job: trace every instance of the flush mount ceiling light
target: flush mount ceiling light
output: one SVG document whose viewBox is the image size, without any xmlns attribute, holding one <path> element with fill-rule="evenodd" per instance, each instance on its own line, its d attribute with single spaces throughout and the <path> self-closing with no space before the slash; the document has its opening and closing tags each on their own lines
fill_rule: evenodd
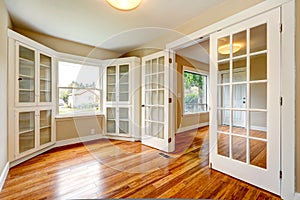
<svg viewBox="0 0 300 200">
<path fill-rule="evenodd" d="M 137 7 L 138 7 L 142 0 L 106 0 L 110 5 L 119 10 L 123 10 L 123 11 L 135 9 Z"/>
<path fill-rule="evenodd" d="M 218 48 L 218 52 L 221 54 L 226 55 L 226 54 L 230 54 L 230 44 L 225 44 L 227 45 L 223 45 Z M 236 53 L 237 52 L 241 49 L 241 45 L 239 44 L 232 44 L 232 53 Z"/>
</svg>

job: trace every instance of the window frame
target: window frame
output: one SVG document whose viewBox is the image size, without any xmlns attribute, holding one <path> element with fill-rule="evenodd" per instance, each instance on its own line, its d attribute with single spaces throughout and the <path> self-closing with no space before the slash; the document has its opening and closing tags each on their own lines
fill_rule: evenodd
<svg viewBox="0 0 300 200">
<path fill-rule="evenodd" d="M 86 116 L 103 114 L 103 76 L 102 78 L 104 68 L 103 66 L 103 62 L 100 60 L 88 58 L 84 57 L 61 53 L 58 57 L 56 63 L 56 117 L 59 118 L 75 117 Z M 60 114 L 59 111 L 59 90 L 61 89 L 85 89 L 98 90 L 99 92 L 99 105 L 98 103 L 99 110 L 97 111 L 91 111 L 73 112 L 64 114 Z M 99 88 L 95 87 L 96 88 L 84 88 L 59 86 L 59 64 L 60 62 L 64 62 L 79 65 L 91 67 L 97 67 L 99 70 L 99 75 L 98 73 L 99 79 Z"/>
<path fill-rule="evenodd" d="M 209 103 L 209 71 L 200 70 L 198 69 L 185 66 L 183 66 L 182 77 L 182 85 L 183 91 L 182 95 L 183 95 L 182 101 L 183 99 L 182 114 L 184 116 L 193 115 L 209 113 L 209 108 L 210 110 Z M 191 73 L 203 76 L 206 76 L 206 104 L 207 108 L 206 111 L 192 112 L 185 112 L 185 100 L 184 102 L 185 94 L 185 87 L 184 73 L 186 72 Z"/>
</svg>

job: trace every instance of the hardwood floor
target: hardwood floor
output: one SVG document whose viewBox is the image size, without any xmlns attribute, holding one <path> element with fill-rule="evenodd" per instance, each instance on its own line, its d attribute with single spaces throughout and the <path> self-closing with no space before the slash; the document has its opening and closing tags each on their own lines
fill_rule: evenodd
<svg viewBox="0 0 300 200">
<path fill-rule="evenodd" d="M 166 154 L 154 149 L 144 146 L 139 142 L 134 143 L 130 142 L 111 140 L 100 140 L 58 148 L 52 150 L 15 167 L 10 170 L 7 180 L 0 195 L 0 199 L 45 199 L 104 198 L 193 198 L 236 199 L 280 199 L 279 197 L 270 193 L 211 169 L 208 166 L 208 127 L 176 135 L 176 150 L 174 153 Z"/>
</svg>

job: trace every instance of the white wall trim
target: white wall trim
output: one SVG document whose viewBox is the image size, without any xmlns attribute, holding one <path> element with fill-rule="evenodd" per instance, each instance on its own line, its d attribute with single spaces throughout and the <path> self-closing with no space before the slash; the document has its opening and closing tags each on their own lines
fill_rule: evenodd
<svg viewBox="0 0 300 200">
<path fill-rule="evenodd" d="M 86 136 L 75 138 L 73 138 L 65 140 L 57 141 L 55 145 L 54 144 L 54 148 L 57 147 L 65 146 L 79 143 L 86 142 L 90 141 L 105 138 L 103 137 L 106 137 L 101 134 L 97 134 L 97 135 Z"/>
<path fill-rule="evenodd" d="M 203 122 L 205 123 L 201 123 L 185 127 L 181 127 L 176 130 L 176 134 L 185 132 L 186 131 L 187 131 L 199 128 L 204 127 L 209 125 L 209 122 Z"/>
<path fill-rule="evenodd" d="M 251 126 L 250 129 L 253 130 L 263 131 L 266 132 L 267 131 L 267 127 L 259 126 Z"/>
<path fill-rule="evenodd" d="M 9 163 L 8 161 L 4 168 L 1 174 L 0 179 L 0 192 L 1 192 L 3 187 L 9 171 Z"/>
</svg>

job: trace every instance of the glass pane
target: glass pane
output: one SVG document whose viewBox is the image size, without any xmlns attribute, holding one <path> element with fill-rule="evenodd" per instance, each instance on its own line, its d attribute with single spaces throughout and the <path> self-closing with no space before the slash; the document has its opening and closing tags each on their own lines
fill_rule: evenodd
<svg viewBox="0 0 300 200">
<path fill-rule="evenodd" d="M 124 121 L 120 120 L 119 125 L 119 133 L 122 134 L 129 134 L 129 122 L 128 121 Z"/>
<path fill-rule="evenodd" d="M 128 93 L 120 92 L 119 96 L 119 100 L 122 101 L 129 101 L 129 94 Z"/>
<path fill-rule="evenodd" d="M 129 71 L 129 65 L 127 64 L 123 65 L 120 65 L 119 68 L 120 74 L 125 74 L 123 73 L 127 74 Z"/>
<path fill-rule="evenodd" d="M 151 96 L 151 92 L 145 92 L 145 104 L 147 105 L 151 105 L 151 100 L 150 102 L 151 98 L 150 100 Z"/>
<path fill-rule="evenodd" d="M 151 136 L 155 137 L 159 137 L 158 124 L 157 123 L 153 123 L 152 121 L 151 126 L 151 132 L 152 130 Z"/>
<path fill-rule="evenodd" d="M 164 108 L 159 107 L 158 110 L 159 114 L 158 112 L 158 116 L 159 120 L 158 118 L 159 122 L 164 122 Z"/>
<path fill-rule="evenodd" d="M 146 74 L 151 74 L 151 70 L 152 72 L 151 67 L 151 61 L 146 61 Z"/>
<path fill-rule="evenodd" d="M 253 137 L 265 139 L 267 139 L 267 112 L 250 112 L 250 136 Z"/>
<path fill-rule="evenodd" d="M 152 89 L 157 89 L 158 85 L 157 82 L 158 84 L 158 79 L 157 74 L 150 76 L 152 77 L 151 80 L 152 85 Z"/>
<path fill-rule="evenodd" d="M 31 149 L 35 148 L 35 112 L 21 112 L 23 113 L 19 113 L 19 152 L 21 153 Z"/>
<path fill-rule="evenodd" d="M 152 62 L 152 74 L 157 73 L 158 69 L 158 60 L 157 59 L 153 59 Z"/>
<path fill-rule="evenodd" d="M 246 155 L 247 143 L 247 139 L 243 137 L 236 136 L 232 136 L 232 158 L 236 160 L 243 161 L 241 162 L 246 162 Z"/>
<path fill-rule="evenodd" d="M 106 112 L 107 116 L 108 121 L 109 120 L 116 119 L 116 108 L 107 108 L 107 114 Z"/>
<path fill-rule="evenodd" d="M 164 105 L 164 92 L 165 91 L 161 90 L 159 91 L 158 92 L 158 104 L 160 105 Z"/>
<path fill-rule="evenodd" d="M 108 67 L 107 68 L 107 95 L 106 100 L 109 101 L 116 101 L 116 66 L 110 66 Z"/>
<path fill-rule="evenodd" d="M 115 120 L 107 120 L 107 133 L 116 133 L 116 124 Z"/>
<path fill-rule="evenodd" d="M 267 83 L 254 83 L 250 84 L 250 108 L 257 109 L 267 109 Z"/>
<path fill-rule="evenodd" d="M 261 80 L 267 80 L 267 54 L 259 54 L 261 55 L 251 56 L 250 59 L 250 81 Z"/>
<path fill-rule="evenodd" d="M 128 120 L 129 118 L 129 109 L 127 108 L 119 108 L 119 118 L 124 120 Z"/>
<path fill-rule="evenodd" d="M 162 74 L 158 74 L 158 88 L 164 88 L 164 74 L 160 73 Z"/>
<path fill-rule="evenodd" d="M 267 167 L 267 144 L 266 142 L 252 139 L 250 139 L 250 164 L 266 169 Z"/>
<path fill-rule="evenodd" d="M 250 51 L 251 53 L 260 51 L 265 50 L 267 50 L 267 24 L 263 24 L 263 25 L 258 26 L 250 29 Z"/>
<path fill-rule="evenodd" d="M 230 74 L 229 69 L 230 71 L 230 66 L 229 62 L 224 62 L 226 63 L 219 63 L 218 66 L 218 72 L 219 70 L 218 74 L 221 74 L 218 77 L 218 83 L 220 84 L 229 83 L 230 81 Z"/>
<path fill-rule="evenodd" d="M 229 157 L 229 138 L 230 136 L 226 134 L 220 133 L 218 133 L 218 154 L 226 157 Z"/>
<path fill-rule="evenodd" d="M 228 85 L 224 86 L 219 86 L 218 89 L 218 107 L 225 108 L 230 108 L 230 86 Z"/>
<path fill-rule="evenodd" d="M 40 145 L 46 144 L 50 142 L 51 142 L 51 129 L 49 126 L 48 128 L 44 128 L 40 130 Z"/>
<path fill-rule="evenodd" d="M 225 37 L 218 39 L 218 60 L 226 59 L 229 58 L 230 54 L 230 37 L 228 36 L 226 37 Z"/>
<path fill-rule="evenodd" d="M 234 60 L 233 63 L 233 82 L 242 82 L 247 80 L 246 65 L 247 67 L 247 59 L 245 58 L 241 58 L 243 59 Z"/>
<path fill-rule="evenodd" d="M 247 91 L 247 84 L 237 84 L 232 86 L 232 103 L 233 108 L 246 108 L 246 104 L 247 96 L 246 97 Z"/>
<path fill-rule="evenodd" d="M 164 70 L 164 57 L 161 57 L 157 60 L 159 60 L 158 72 L 163 72 Z"/>
<path fill-rule="evenodd" d="M 152 84 L 151 83 L 151 76 L 145 76 L 145 88 L 147 89 L 151 89 Z"/>
<path fill-rule="evenodd" d="M 158 137 L 162 139 L 164 139 L 164 124 L 158 124 Z"/>
<path fill-rule="evenodd" d="M 51 122 L 52 116 L 51 118 L 52 113 L 51 110 L 46 110 L 44 111 L 40 111 L 40 145 L 42 145 L 51 142 Z"/>
<path fill-rule="evenodd" d="M 51 110 L 47 110 L 43 111 L 40 111 L 40 128 L 47 127 L 51 126 L 51 112 L 52 114 Z"/>
<path fill-rule="evenodd" d="M 246 31 L 242 31 L 242 32 L 234 34 L 233 37 L 233 42 L 232 46 L 233 56 L 237 56 L 244 55 L 246 54 L 247 46 L 247 33 Z"/>
<path fill-rule="evenodd" d="M 159 115 L 158 111 L 158 107 L 152 107 L 151 112 L 151 120 L 154 121 L 158 122 L 159 120 L 159 118 L 158 113 Z"/>
<path fill-rule="evenodd" d="M 246 135 L 247 132 L 246 127 L 246 116 L 247 112 L 245 111 L 232 111 L 232 127 L 233 125 L 232 129 L 232 133 L 242 135 Z"/>
<path fill-rule="evenodd" d="M 151 122 L 146 122 L 145 125 L 145 134 L 149 136 L 151 136 L 151 131 L 152 133 L 151 126 Z"/>
<path fill-rule="evenodd" d="M 52 90 L 52 86 L 51 88 L 52 82 L 52 76 L 51 74 L 52 70 L 51 57 L 46 56 L 42 54 L 40 54 L 40 102 L 51 102 Z"/>
<path fill-rule="evenodd" d="M 157 91 L 153 91 L 151 94 L 151 105 L 157 105 L 158 103 L 158 98 Z"/>
<path fill-rule="evenodd" d="M 218 119 L 218 131 L 226 132 L 230 132 L 230 110 L 219 110 L 217 111 L 218 115 L 217 117 Z"/>
<path fill-rule="evenodd" d="M 145 120 L 151 120 L 151 114 L 150 116 L 151 111 L 151 107 L 145 107 Z"/>
<path fill-rule="evenodd" d="M 33 61 L 34 63 L 35 59 L 35 54 L 34 50 L 32 50 L 28 48 L 21 46 L 19 46 L 19 57 L 26 60 L 31 61 Z"/>
</svg>

